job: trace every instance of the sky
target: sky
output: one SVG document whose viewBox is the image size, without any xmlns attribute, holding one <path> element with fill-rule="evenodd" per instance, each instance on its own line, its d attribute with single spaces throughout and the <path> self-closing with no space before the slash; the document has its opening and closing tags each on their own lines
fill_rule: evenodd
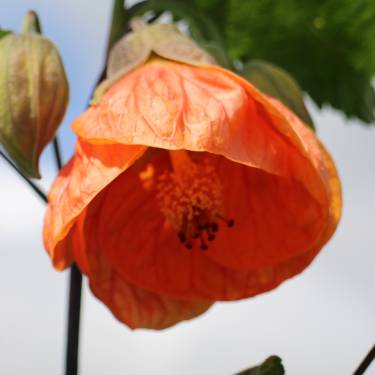
<svg viewBox="0 0 375 375">
<path fill-rule="evenodd" d="M 201 317 L 160 332 L 144 330 L 132 331 L 115 320 L 107 308 L 92 296 L 85 282 L 83 297 L 80 353 L 81 357 L 80 369 L 82 375 L 118 374 L 229 375 L 258 363 L 271 354 L 276 354 L 282 357 L 288 375 L 351 374 L 374 343 L 375 331 L 375 251 L 374 213 L 375 209 L 375 128 L 367 128 L 355 121 L 348 121 L 340 114 L 328 108 L 319 112 L 312 102 L 308 101 L 320 137 L 335 159 L 343 183 L 344 205 L 343 218 L 333 238 L 307 270 L 270 293 L 238 302 L 218 303 Z M 0 373 L 10 375 L 27 373 L 46 374 L 62 374 L 65 343 L 65 326 L 68 273 L 54 271 L 40 239 L 45 206 L 1 159 L 0 162 Z M 60 131 L 65 161 L 73 151 L 74 137 L 70 130 L 70 123 L 84 108 L 93 85 L 101 69 L 112 1 L 67 0 L 63 1 L 35 0 L 0 0 L 0 27 L 16 30 L 20 28 L 23 15 L 28 9 L 35 9 L 40 15 L 44 33 L 59 46 L 71 85 L 71 104 Z M 46 149 L 42 161 L 43 187 L 47 190 L 55 174 L 53 167 L 51 149 Z M 366 374 L 375 375 L 374 364 Z"/>
</svg>

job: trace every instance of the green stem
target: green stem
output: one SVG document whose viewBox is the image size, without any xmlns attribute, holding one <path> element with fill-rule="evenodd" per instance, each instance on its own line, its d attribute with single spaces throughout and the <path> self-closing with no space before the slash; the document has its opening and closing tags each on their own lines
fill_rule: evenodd
<svg viewBox="0 0 375 375">
<path fill-rule="evenodd" d="M 46 203 L 48 202 L 47 195 L 33 182 L 24 174 L 23 174 L 11 160 L 11 159 L 7 157 L 7 155 L 0 150 L 0 156 L 7 162 L 10 167 L 14 169 L 19 176 L 26 182 L 41 199 Z"/>
<path fill-rule="evenodd" d="M 106 57 L 108 57 L 110 50 L 113 46 L 122 36 L 125 32 L 125 28 L 128 21 L 126 13 L 124 7 L 124 0 L 114 0 L 113 10 L 112 15 L 112 21 L 108 40 Z"/>
</svg>

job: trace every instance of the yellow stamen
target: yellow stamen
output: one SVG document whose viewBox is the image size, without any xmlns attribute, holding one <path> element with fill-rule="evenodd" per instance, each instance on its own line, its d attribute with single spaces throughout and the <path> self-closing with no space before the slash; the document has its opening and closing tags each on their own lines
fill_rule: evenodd
<svg viewBox="0 0 375 375">
<path fill-rule="evenodd" d="M 192 248 L 194 240 L 200 239 L 201 249 L 205 251 L 208 247 L 205 239 L 212 241 L 218 228 L 217 219 L 222 217 L 223 206 L 222 201 L 222 188 L 220 180 L 213 166 L 206 160 L 202 158 L 200 163 L 196 163 L 192 161 L 187 151 L 183 150 L 169 151 L 169 154 L 172 166 L 172 171 L 166 171 L 158 177 L 157 188 L 157 196 L 161 210 L 167 219 L 177 232 L 180 240 L 188 249 Z"/>
</svg>

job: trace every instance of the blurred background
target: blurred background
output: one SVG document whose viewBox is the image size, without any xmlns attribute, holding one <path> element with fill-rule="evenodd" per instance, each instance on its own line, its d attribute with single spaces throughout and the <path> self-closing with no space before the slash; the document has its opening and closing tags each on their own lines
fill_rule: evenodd
<svg viewBox="0 0 375 375">
<path fill-rule="evenodd" d="M 238 302 L 218 303 L 203 316 L 160 332 L 142 330 L 132 331 L 117 322 L 104 305 L 93 297 L 85 284 L 83 297 L 81 330 L 80 363 L 81 374 L 131 374 L 228 375 L 260 362 L 272 353 L 282 357 L 288 375 L 351 374 L 373 344 L 375 336 L 375 233 L 374 229 L 375 205 L 375 129 L 363 126 L 358 120 L 348 120 L 340 113 L 326 105 L 321 112 L 308 97 L 307 104 L 317 127 L 318 134 L 333 156 L 342 180 L 344 197 L 343 218 L 334 237 L 307 270 L 270 293 Z M 61 374 L 64 360 L 67 301 L 67 272 L 59 273 L 53 270 L 42 244 L 41 231 L 45 206 L 0 158 L 0 373 L 9 375 L 18 374 Z M 90 92 L 102 68 L 113 1 L 66 0 L 62 1 L 32 0 L 0 0 L 0 27 L 19 31 L 25 12 L 30 9 L 36 10 L 40 16 L 44 34 L 56 43 L 63 57 L 71 88 L 71 102 L 59 134 L 65 162 L 73 152 L 74 136 L 70 130 L 70 122 L 84 110 Z M 56 173 L 52 159 L 52 153 L 49 147 L 44 153 L 42 161 L 43 187 L 47 190 Z M 366 373 L 375 375 L 375 364 Z"/>
</svg>

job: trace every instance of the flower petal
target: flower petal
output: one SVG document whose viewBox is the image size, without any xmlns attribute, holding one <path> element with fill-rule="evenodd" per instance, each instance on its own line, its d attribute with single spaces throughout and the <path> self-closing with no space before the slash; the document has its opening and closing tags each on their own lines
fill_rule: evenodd
<svg viewBox="0 0 375 375">
<path fill-rule="evenodd" d="M 74 256 L 80 269 L 88 276 L 91 290 L 112 312 L 118 319 L 132 328 L 141 328 L 164 329 L 181 321 L 191 319 L 203 313 L 211 306 L 212 302 L 197 300 L 189 300 L 177 299 L 154 293 L 129 283 L 116 272 L 98 245 L 99 241 L 96 240 L 97 234 L 91 225 L 91 221 L 97 221 L 95 203 L 82 213 L 76 223 L 74 234 Z"/>
<path fill-rule="evenodd" d="M 226 267 L 245 270 L 274 265 L 308 252 L 320 238 L 327 225 L 328 217 L 328 207 L 322 205 L 313 198 L 300 182 L 295 179 L 273 175 L 258 169 L 247 167 L 224 158 L 212 156 L 210 161 L 216 165 L 222 184 L 222 191 L 225 216 L 235 220 L 235 226 L 229 229 L 224 222 L 218 220 L 219 230 L 214 241 L 210 242 L 207 256 Z"/>
<path fill-rule="evenodd" d="M 50 255 L 54 265 L 58 269 L 64 269 L 72 262 L 71 247 L 71 239 L 68 238 L 62 241 L 68 234 L 73 225 L 75 220 L 97 194 L 144 153 L 147 147 L 131 145 L 93 145 L 79 140 L 75 155 L 60 172 L 52 187 L 48 199 L 49 203 L 46 214 L 44 228 L 44 240 L 45 246 Z"/>
<path fill-rule="evenodd" d="M 288 257 L 275 253 L 271 254 L 272 262 L 264 262 L 260 252 L 254 265 L 248 260 L 248 267 L 236 270 L 222 265 L 211 259 L 210 250 L 204 252 L 196 248 L 190 251 L 179 242 L 175 231 L 162 215 L 152 186 L 145 185 L 135 165 L 124 172 L 95 198 L 90 205 L 91 221 L 85 224 L 90 232 L 86 237 L 88 241 L 93 241 L 101 254 L 107 258 L 113 268 L 122 279 L 143 289 L 174 298 L 200 300 L 226 300 L 242 298 L 272 289 L 286 279 L 298 273 L 309 264 L 319 249 L 301 249 L 300 253 L 293 254 Z M 162 152 L 152 158 L 155 168 L 163 169 L 168 162 L 167 152 Z M 269 253 L 264 256 L 270 257 Z"/>
<path fill-rule="evenodd" d="M 303 253 L 324 245 L 333 234 L 341 215 L 341 186 L 334 164 L 329 154 L 311 131 L 291 112 L 276 100 L 270 99 L 288 119 L 292 129 L 300 138 L 308 156 L 310 163 L 295 163 L 291 177 L 282 177 L 229 162 L 222 158 L 216 158 L 224 189 L 223 193 L 227 215 L 234 217 L 237 222 L 237 230 L 228 230 L 218 234 L 218 238 L 208 255 L 221 264 L 238 269 L 262 266 L 273 263 L 275 259 L 281 261 Z"/>
<path fill-rule="evenodd" d="M 74 122 L 73 129 L 77 134 L 88 142 L 104 143 L 142 144 L 154 147 L 168 149 L 185 149 L 195 151 L 204 151 L 225 156 L 231 160 L 281 176 L 292 176 L 303 183 L 316 200 L 324 201 L 326 197 L 323 185 L 317 182 L 321 177 L 317 171 L 319 158 L 315 158 L 311 152 L 320 151 L 315 145 L 315 137 L 300 120 L 276 100 L 268 97 L 242 78 L 224 69 L 214 66 L 196 67 L 155 59 L 126 75 L 106 92 L 102 98 L 100 104 L 89 109 Z M 307 141 L 303 138 L 307 134 Z"/>
<path fill-rule="evenodd" d="M 153 60 L 125 76 L 108 90 L 98 106 L 92 107 L 76 121 L 73 127 L 89 151 L 84 152 L 91 161 L 91 153 L 97 152 L 94 163 L 101 166 L 97 169 L 88 163 L 74 161 L 67 174 L 78 175 L 66 199 L 63 194 L 64 176 L 51 195 L 52 204 L 60 213 L 55 220 L 47 217 L 46 243 L 57 266 L 64 267 L 72 255 L 68 252 L 70 235 L 78 230 L 80 220 L 95 236 L 95 251 L 108 262 L 108 267 L 122 282 L 153 293 L 175 299 L 212 300 L 236 299 L 254 295 L 273 288 L 286 279 L 298 273 L 309 264 L 332 234 L 340 215 L 341 205 L 340 185 L 332 162 L 328 154 L 302 122 L 280 103 L 262 94 L 250 84 L 236 75 L 217 67 L 195 67 L 159 60 Z M 239 215 L 237 232 L 241 243 L 224 231 L 219 234 L 217 241 L 223 243 L 205 253 L 196 249 L 189 251 L 179 243 L 176 234 L 159 210 L 152 178 L 147 178 L 150 172 L 136 165 L 127 169 L 146 148 L 136 144 L 166 149 L 186 149 L 220 155 L 219 171 L 226 179 L 224 186 L 224 203 L 227 198 L 229 214 Z M 165 167 L 169 163 L 166 153 L 157 151 L 157 157 L 150 160 L 151 170 Z M 74 253 L 82 270 L 89 273 L 92 261 L 83 254 Z M 102 157 L 106 158 L 107 151 L 99 152 L 101 148 L 113 151 L 114 165 L 109 158 L 103 166 Z M 86 223 L 84 209 L 88 204 L 92 220 Z M 117 143 L 121 154 L 130 152 L 123 160 L 114 149 Z M 80 186 L 81 180 L 89 186 L 90 195 Z M 230 253 L 229 243 L 239 245 Z M 89 170 L 87 179 L 80 165 Z M 266 221 L 260 220 L 266 209 Z M 290 232 L 289 236 L 283 236 L 283 230 Z M 81 243 L 86 237 L 77 237 Z M 70 192 L 78 189 L 77 195 Z M 74 250 L 80 247 L 73 243 Z M 258 228 L 252 230 L 251 223 Z"/>
<path fill-rule="evenodd" d="M 157 294 L 135 286 L 127 282 L 113 270 L 108 263 L 98 260 L 101 268 L 100 270 L 96 269 L 89 277 L 91 290 L 112 312 L 119 320 L 126 324 L 131 328 L 141 328 L 164 329 L 182 321 L 194 318 L 208 310 L 213 302 L 208 302 L 193 300 L 180 300 Z"/>
</svg>

